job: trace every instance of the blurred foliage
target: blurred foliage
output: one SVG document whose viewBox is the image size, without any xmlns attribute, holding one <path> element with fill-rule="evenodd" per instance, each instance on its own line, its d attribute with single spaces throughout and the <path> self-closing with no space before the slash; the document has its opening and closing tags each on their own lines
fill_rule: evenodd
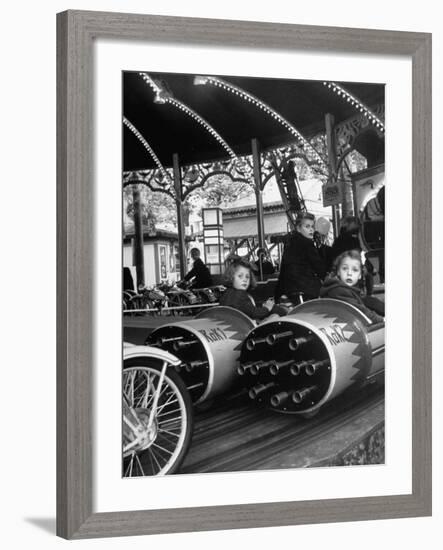
<svg viewBox="0 0 443 550">
<path fill-rule="evenodd" d="M 202 208 L 229 205 L 240 199 L 250 196 L 254 192 L 251 183 L 245 182 L 233 182 L 227 174 L 215 174 L 206 181 L 203 187 L 193 190 L 184 202 L 184 213 L 185 225 L 189 225 L 189 214 L 200 215 Z M 168 227 L 172 229 L 177 227 L 177 213 L 174 199 L 165 193 L 152 191 L 146 185 L 138 184 L 142 208 L 142 220 L 144 225 L 153 229 L 158 226 Z M 302 157 L 293 157 L 293 165 L 299 182 L 306 179 L 317 178 L 323 180 L 325 176 L 319 173 L 317 165 L 310 166 Z M 365 169 L 367 165 L 365 157 L 354 150 L 347 155 L 345 165 L 352 173 Z M 133 220 L 133 185 L 128 185 L 123 192 L 124 221 Z M 325 135 L 317 135 L 312 140 L 312 144 L 322 156 L 327 157 L 327 149 Z"/>
<path fill-rule="evenodd" d="M 146 185 L 139 184 L 140 198 L 142 207 L 142 223 L 147 226 L 155 225 L 171 225 L 176 226 L 177 222 L 176 208 L 174 200 L 168 195 L 164 193 L 151 191 Z M 134 213 L 133 198 L 133 185 L 129 185 L 124 188 L 123 193 L 123 200 L 124 218 L 129 218 L 132 222 Z"/>
<path fill-rule="evenodd" d="M 243 182 L 233 182 L 230 177 L 224 174 L 216 174 L 207 180 L 204 187 L 194 190 L 189 198 L 190 206 L 194 212 L 199 213 L 202 207 L 214 207 L 219 206 L 224 203 L 230 204 L 241 198 L 248 196 L 253 192 L 253 188 L 249 183 Z"/>
</svg>

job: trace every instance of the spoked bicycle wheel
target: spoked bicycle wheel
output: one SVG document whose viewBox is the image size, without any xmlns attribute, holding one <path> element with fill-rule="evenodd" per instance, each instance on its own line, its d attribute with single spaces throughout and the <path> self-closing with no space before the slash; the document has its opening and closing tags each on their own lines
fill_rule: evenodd
<svg viewBox="0 0 443 550">
<path fill-rule="evenodd" d="M 174 370 L 166 367 L 162 373 L 164 362 L 156 358 L 136 357 L 124 361 L 123 378 L 123 477 L 134 477 L 172 474 L 178 470 L 188 450 L 192 438 L 193 422 L 192 402 L 184 382 Z"/>
</svg>

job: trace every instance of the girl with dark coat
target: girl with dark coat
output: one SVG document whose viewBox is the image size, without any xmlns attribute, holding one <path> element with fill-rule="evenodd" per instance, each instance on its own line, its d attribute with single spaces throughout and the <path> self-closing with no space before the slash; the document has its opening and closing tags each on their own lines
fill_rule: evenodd
<svg viewBox="0 0 443 550">
<path fill-rule="evenodd" d="M 274 313 L 280 315 L 284 315 L 288 312 L 283 308 L 274 304 L 274 300 L 270 298 L 264 302 L 262 306 L 256 306 L 253 298 L 248 292 L 249 289 L 255 287 L 256 281 L 253 273 L 250 264 L 240 258 L 232 259 L 225 273 L 225 280 L 224 284 L 228 287 L 221 297 L 219 302 L 221 306 L 229 306 L 239 310 L 246 314 L 250 318 L 258 321 L 263 319 Z"/>
<path fill-rule="evenodd" d="M 331 268 L 334 261 L 339 255 L 346 251 L 353 250 L 362 250 L 359 235 L 361 228 L 360 222 L 358 218 L 354 216 L 346 216 L 341 223 L 340 234 L 335 240 L 332 246 L 331 253 L 331 261 L 327 271 Z M 374 280 L 374 267 L 370 261 L 367 258 L 364 265 L 364 275 L 367 294 L 371 295 L 373 290 Z"/>
<path fill-rule="evenodd" d="M 279 278 L 275 293 L 276 301 L 284 294 L 293 302 L 298 302 L 300 293 L 303 295 L 303 300 L 318 298 L 322 280 L 326 273 L 326 268 L 325 261 L 314 243 L 314 233 L 315 215 L 305 212 L 299 214 L 296 220 L 296 229 L 290 237 L 289 241 L 285 248 L 282 260 Z"/>
<path fill-rule="evenodd" d="M 378 314 L 384 312 L 384 303 L 372 297 L 368 303 L 358 287 L 358 283 L 362 277 L 362 265 L 360 252 L 357 250 L 351 250 L 342 253 L 335 259 L 333 270 L 333 275 L 326 279 L 320 291 L 320 297 L 337 299 L 348 303 L 356 307 L 361 311 L 374 323 L 383 322 L 385 318 Z M 373 310 L 377 309 L 378 313 Z"/>
</svg>

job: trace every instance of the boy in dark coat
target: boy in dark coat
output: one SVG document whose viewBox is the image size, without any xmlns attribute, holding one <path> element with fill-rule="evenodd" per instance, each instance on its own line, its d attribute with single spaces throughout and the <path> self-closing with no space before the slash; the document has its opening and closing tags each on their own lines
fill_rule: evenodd
<svg viewBox="0 0 443 550">
<path fill-rule="evenodd" d="M 276 301 L 283 295 L 288 296 L 293 302 L 297 302 L 299 293 L 303 293 L 303 300 L 318 298 L 322 280 L 326 273 L 326 267 L 325 262 L 314 243 L 314 233 L 315 215 L 304 212 L 297 217 L 296 224 L 296 228 L 284 250 L 278 283 L 276 288 L 275 295 Z"/>
</svg>

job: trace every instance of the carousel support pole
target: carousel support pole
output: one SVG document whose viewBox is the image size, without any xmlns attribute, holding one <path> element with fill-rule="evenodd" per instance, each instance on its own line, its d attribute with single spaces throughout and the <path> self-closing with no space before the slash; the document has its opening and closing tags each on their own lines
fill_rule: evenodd
<svg viewBox="0 0 443 550">
<path fill-rule="evenodd" d="M 174 153 L 173 156 L 173 171 L 174 179 L 175 197 L 177 213 L 178 239 L 179 249 L 180 271 L 180 278 L 183 279 L 186 273 L 186 263 L 185 240 L 184 214 L 182 196 L 182 182 L 181 171 L 178 154 Z"/>
<path fill-rule="evenodd" d="M 260 145 L 257 139 L 253 138 L 251 142 L 252 146 L 253 166 L 253 170 L 255 187 L 256 199 L 257 219 L 258 241 L 258 247 L 265 249 L 264 215 L 262 196 L 262 178 L 260 156 Z"/>
<path fill-rule="evenodd" d="M 134 263 L 136 267 L 137 282 L 137 286 L 145 286 L 144 261 L 144 240 L 143 235 L 142 214 L 140 190 L 138 184 L 134 185 L 132 193 L 133 197 L 134 237 L 134 247 L 133 249 Z"/>
<path fill-rule="evenodd" d="M 337 162 L 336 147 L 334 127 L 334 116 L 328 112 L 325 116 L 326 138 L 328 151 L 329 167 L 330 177 L 337 179 Z M 339 218 L 339 205 L 332 205 L 333 228 L 334 234 L 334 238 L 338 236 L 340 219 Z"/>
<path fill-rule="evenodd" d="M 346 176 L 344 170 L 344 163 L 341 163 L 339 170 L 340 179 L 342 180 L 343 190 L 342 216 L 342 218 L 349 216 L 354 216 L 355 214 L 353 197 L 351 180 L 350 180 L 349 176 Z"/>
</svg>

